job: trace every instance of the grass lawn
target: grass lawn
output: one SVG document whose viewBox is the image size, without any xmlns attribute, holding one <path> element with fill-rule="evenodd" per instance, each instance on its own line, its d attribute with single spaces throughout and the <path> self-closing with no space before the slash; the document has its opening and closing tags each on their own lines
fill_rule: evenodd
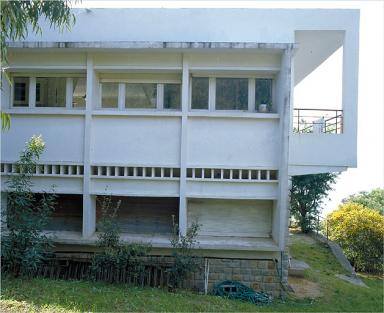
<svg viewBox="0 0 384 313">
<path fill-rule="evenodd" d="M 307 262 L 311 267 L 306 273 L 306 278 L 319 284 L 323 296 L 315 300 L 308 299 L 300 300 L 290 297 L 285 301 L 275 300 L 273 304 L 268 306 L 258 306 L 238 301 L 223 299 L 217 297 L 200 295 L 186 291 L 175 293 L 169 293 L 161 289 L 128 287 L 123 285 L 113 285 L 80 281 L 57 281 L 45 279 L 17 279 L 6 277 L 2 277 L 0 308 L 1 312 L 49 312 L 112 311 L 116 312 L 129 311 L 222 311 L 228 312 L 239 311 L 251 312 L 260 311 L 287 312 L 298 311 L 334 312 L 338 311 L 383 312 L 383 280 L 377 277 L 361 277 L 369 288 L 354 286 L 335 277 L 336 273 L 344 272 L 328 249 L 324 246 L 303 235 L 291 235 L 290 251 L 293 257 Z"/>
</svg>

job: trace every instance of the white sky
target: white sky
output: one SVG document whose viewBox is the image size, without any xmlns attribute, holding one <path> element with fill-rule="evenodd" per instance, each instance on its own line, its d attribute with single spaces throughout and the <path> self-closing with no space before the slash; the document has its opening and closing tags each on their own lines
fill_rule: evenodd
<svg viewBox="0 0 384 313">
<path fill-rule="evenodd" d="M 84 1 L 75 7 L 91 8 L 96 7 L 128 7 L 177 8 L 355 8 L 360 9 L 360 52 L 359 75 L 358 140 L 358 167 L 354 169 L 349 169 L 340 176 L 334 190 L 330 195 L 331 200 L 324 204 L 325 209 L 324 213 L 335 209 L 342 199 L 350 194 L 379 187 L 384 188 L 384 110 L 383 51 L 384 45 L 383 41 L 384 35 L 383 31 L 384 1 L 254 1 L 119 1 Z M 341 108 L 341 64 L 342 50 L 338 50 L 326 61 L 295 88 L 294 98 L 296 107 L 320 107 Z"/>
</svg>

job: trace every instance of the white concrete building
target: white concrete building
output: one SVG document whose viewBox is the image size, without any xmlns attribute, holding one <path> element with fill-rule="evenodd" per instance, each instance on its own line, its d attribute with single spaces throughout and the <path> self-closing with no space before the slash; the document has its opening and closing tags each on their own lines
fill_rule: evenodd
<svg viewBox="0 0 384 313">
<path fill-rule="evenodd" d="M 156 254 L 168 254 L 173 215 L 178 222 L 183 235 L 191 222 L 197 220 L 202 226 L 199 240 L 202 253 L 208 257 L 261 259 L 273 259 L 279 263 L 286 248 L 288 212 L 289 177 L 293 175 L 340 171 L 356 166 L 359 11 L 353 10 L 219 9 L 93 9 L 75 11 L 76 23 L 71 32 L 59 33 L 44 26 L 42 36 L 29 35 L 24 42 L 9 43 L 9 73 L 13 82 L 12 88 L 5 79 L 1 97 L 1 109 L 11 114 L 11 129 L 2 133 L 1 154 L 2 192 L 6 190 L 6 177 L 14 171 L 14 165 L 26 141 L 34 134 L 42 134 L 47 145 L 34 179 L 34 191 L 50 190 L 52 184 L 60 197 L 51 227 L 62 250 L 83 250 L 95 243 L 97 228 L 97 196 L 112 195 L 123 199 L 120 216 L 124 240 L 150 242 Z M 305 112 L 293 109 L 293 88 L 341 46 L 343 49 L 342 110 Z M 304 126 L 302 119 L 311 116 Z"/>
</svg>

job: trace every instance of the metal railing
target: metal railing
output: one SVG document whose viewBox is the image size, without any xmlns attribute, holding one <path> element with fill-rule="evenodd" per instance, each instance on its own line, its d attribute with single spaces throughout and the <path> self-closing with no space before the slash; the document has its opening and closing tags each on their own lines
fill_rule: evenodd
<svg viewBox="0 0 384 313">
<path fill-rule="evenodd" d="M 293 120 L 293 128 L 294 132 L 299 133 L 322 133 L 341 134 L 343 131 L 343 110 L 323 109 L 308 109 L 298 108 L 294 109 Z"/>
</svg>

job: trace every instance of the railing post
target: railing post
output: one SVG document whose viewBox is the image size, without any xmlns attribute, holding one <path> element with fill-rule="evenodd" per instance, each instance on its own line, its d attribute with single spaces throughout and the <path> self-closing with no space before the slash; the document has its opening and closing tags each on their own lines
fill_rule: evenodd
<svg viewBox="0 0 384 313">
<path fill-rule="evenodd" d="M 298 113 L 298 133 L 300 133 L 300 109 L 297 109 Z"/>
</svg>

